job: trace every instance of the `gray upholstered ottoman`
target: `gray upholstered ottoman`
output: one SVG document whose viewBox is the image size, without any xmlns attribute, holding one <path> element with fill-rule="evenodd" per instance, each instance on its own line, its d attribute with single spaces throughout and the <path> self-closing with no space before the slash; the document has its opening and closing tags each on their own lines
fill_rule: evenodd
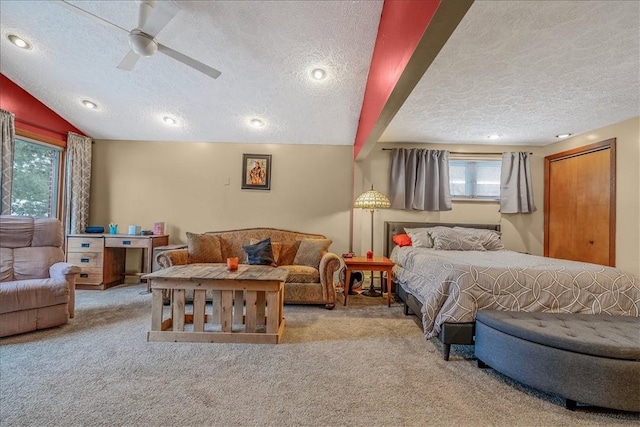
<svg viewBox="0 0 640 427">
<path fill-rule="evenodd" d="M 565 398 L 567 408 L 575 410 L 576 402 L 608 408 L 640 412 L 640 317 L 558 313 L 534 313 L 482 310 L 477 312 L 476 321 L 475 352 L 480 367 L 488 366 L 518 381 L 546 392 L 557 394 Z"/>
</svg>

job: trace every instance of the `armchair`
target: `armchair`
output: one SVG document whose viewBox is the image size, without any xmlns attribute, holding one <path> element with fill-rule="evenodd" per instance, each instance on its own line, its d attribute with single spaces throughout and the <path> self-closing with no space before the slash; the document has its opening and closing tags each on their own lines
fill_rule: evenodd
<svg viewBox="0 0 640 427">
<path fill-rule="evenodd" d="M 0 216 L 0 337 L 66 324 L 69 318 L 74 317 L 75 295 L 75 275 L 80 272 L 80 268 L 64 261 L 62 224 L 57 218 L 38 218 L 22 216 Z"/>
</svg>

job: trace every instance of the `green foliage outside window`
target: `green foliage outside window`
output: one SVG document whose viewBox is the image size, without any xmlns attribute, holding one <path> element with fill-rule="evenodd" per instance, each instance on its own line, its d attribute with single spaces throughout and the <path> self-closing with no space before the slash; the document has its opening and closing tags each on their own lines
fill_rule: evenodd
<svg viewBox="0 0 640 427">
<path fill-rule="evenodd" d="M 24 215 L 54 217 L 56 213 L 60 151 L 44 145 L 33 143 L 17 138 L 15 142 L 11 209 L 12 215 Z"/>
</svg>

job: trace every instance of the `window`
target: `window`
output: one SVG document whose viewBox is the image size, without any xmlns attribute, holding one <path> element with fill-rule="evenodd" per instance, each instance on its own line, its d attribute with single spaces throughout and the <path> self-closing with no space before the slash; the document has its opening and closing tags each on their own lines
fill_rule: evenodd
<svg viewBox="0 0 640 427">
<path fill-rule="evenodd" d="M 449 159 L 450 187 L 452 199 L 499 200 L 500 196 L 500 186 L 501 160 L 467 159 Z"/>
<path fill-rule="evenodd" d="M 15 141 L 11 211 L 12 215 L 23 215 L 53 217 L 57 216 L 60 175 L 61 153 L 60 148 L 18 137 Z"/>
</svg>

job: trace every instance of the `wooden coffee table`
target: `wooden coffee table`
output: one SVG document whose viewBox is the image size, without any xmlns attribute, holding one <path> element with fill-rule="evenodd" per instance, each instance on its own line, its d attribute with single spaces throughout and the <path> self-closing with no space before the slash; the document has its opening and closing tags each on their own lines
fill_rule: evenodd
<svg viewBox="0 0 640 427">
<path fill-rule="evenodd" d="M 240 265 L 237 271 L 228 271 L 225 264 L 192 264 L 171 267 L 144 276 L 149 282 L 152 293 L 152 305 L 151 328 L 147 337 L 148 341 L 197 342 L 279 343 L 285 324 L 283 312 L 284 298 L 284 284 L 288 274 L 287 269 L 258 265 Z M 185 313 L 185 289 L 192 289 L 194 293 L 193 313 Z M 171 295 L 171 305 L 167 316 L 163 304 L 163 290 L 168 290 Z M 214 297 L 210 305 L 206 298 L 206 291 L 213 291 Z"/>
<path fill-rule="evenodd" d="M 358 256 L 359 257 L 345 258 L 343 259 L 345 263 L 346 267 L 345 287 L 343 305 L 347 306 L 348 287 L 350 280 L 352 270 L 376 271 L 383 272 L 387 272 L 387 292 L 388 306 L 391 307 L 391 291 L 392 269 L 395 264 L 386 257 L 380 256 L 369 258 Z"/>
</svg>

